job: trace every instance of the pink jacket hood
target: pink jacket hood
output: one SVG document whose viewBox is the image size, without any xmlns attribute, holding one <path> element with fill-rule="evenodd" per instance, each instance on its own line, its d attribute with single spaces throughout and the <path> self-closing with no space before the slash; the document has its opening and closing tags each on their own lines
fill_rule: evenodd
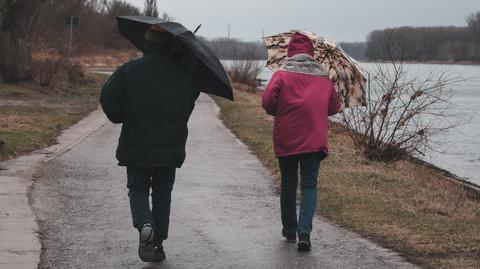
<svg viewBox="0 0 480 269">
<path fill-rule="evenodd" d="M 307 54 L 313 57 L 314 57 L 314 49 L 313 44 L 309 37 L 305 35 L 299 33 L 295 33 L 291 38 L 288 45 L 288 51 L 287 55 L 289 58 L 294 56 L 298 54 Z"/>
</svg>

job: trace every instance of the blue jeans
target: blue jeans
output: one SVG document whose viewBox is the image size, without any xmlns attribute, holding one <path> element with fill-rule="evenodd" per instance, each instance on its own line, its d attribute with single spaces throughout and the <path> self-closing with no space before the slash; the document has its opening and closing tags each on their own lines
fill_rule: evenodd
<svg viewBox="0 0 480 269">
<path fill-rule="evenodd" d="M 130 205 L 134 228 L 135 226 L 139 231 L 146 222 L 152 224 L 154 231 L 154 238 L 157 242 L 167 239 L 168 235 L 169 221 L 170 214 L 171 194 L 175 179 L 176 167 L 147 168 L 138 167 L 127 167 L 127 186 L 129 190 Z M 152 210 L 150 210 L 149 198 L 150 190 L 152 188 Z"/>
<path fill-rule="evenodd" d="M 317 202 L 317 179 L 320 166 L 320 162 L 326 155 L 323 153 L 316 153 L 302 154 L 291 156 L 278 158 L 281 175 L 281 215 L 283 228 L 283 232 L 288 235 L 303 234 L 310 234 L 312 230 L 312 221 L 316 210 Z M 297 224 L 296 203 L 296 199 L 298 176 L 298 165 L 300 162 L 301 188 L 301 203 Z"/>
</svg>

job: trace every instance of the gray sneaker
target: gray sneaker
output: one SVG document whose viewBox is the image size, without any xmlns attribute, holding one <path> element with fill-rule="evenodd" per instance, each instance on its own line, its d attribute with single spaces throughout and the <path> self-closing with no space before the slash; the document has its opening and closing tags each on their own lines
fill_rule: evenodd
<svg viewBox="0 0 480 269">
<path fill-rule="evenodd" d="M 139 243 L 138 254 L 140 258 L 143 262 L 152 262 L 154 259 L 154 249 L 153 242 L 154 234 L 153 229 L 150 223 L 145 223 L 147 224 L 144 224 L 140 231 L 139 238 Z"/>
</svg>

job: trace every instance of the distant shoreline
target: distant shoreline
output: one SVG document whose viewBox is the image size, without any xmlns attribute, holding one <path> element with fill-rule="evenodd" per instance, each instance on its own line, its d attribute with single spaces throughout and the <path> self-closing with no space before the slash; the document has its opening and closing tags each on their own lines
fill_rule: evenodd
<svg viewBox="0 0 480 269">
<path fill-rule="evenodd" d="M 431 60 L 433 61 L 401 61 L 402 63 L 411 64 L 428 64 L 455 65 L 465 65 L 480 66 L 480 62 L 472 61 L 437 61 Z M 391 63 L 391 61 L 383 61 L 365 60 L 361 60 L 355 59 L 360 63 Z M 252 59 L 232 59 L 222 58 L 221 61 L 249 61 Z M 267 59 L 253 59 L 253 61 L 267 61 Z"/>
<path fill-rule="evenodd" d="M 480 62 L 470 61 L 402 61 L 402 63 L 411 64 L 428 64 L 435 65 L 433 64 L 442 65 L 463 65 L 480 66 Z M 362 60 L 356 60 L 360 63 L 374 63 L 372 64 L 379 63 L 391 63 L 391 61 L 380 61 Z"/>
</svg>

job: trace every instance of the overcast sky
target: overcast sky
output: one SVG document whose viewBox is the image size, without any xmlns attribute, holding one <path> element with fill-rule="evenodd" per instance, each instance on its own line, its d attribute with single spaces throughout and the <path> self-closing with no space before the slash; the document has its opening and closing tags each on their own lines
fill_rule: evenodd
<svg viewBox="0 0 480 269">
<path fill-rule="evenodd" d="M 198 24 L 204 24 L 198 34 L 211 38 L 227 36 L 229 21 L 231 25 L 231 36 L 249 41 L 258 40 L 262 37 L 262 28 L 266 36 L 293 29 L 303 29 L 312 31 L 326 38 L 338 41 L 364 41 L 371 30 L 400 26 L 446 26 L 450 25 L 461 26 L 466 25 L 465 18 L 468 14 L 480 10 L 480 0 L 328 0 L 225 0 L 157 0 L 160 13 L 166 12 L 188 28 L 194 30 Z M 127 0 L 127 1 L 143 9 L 144 0 Z"/>
</svg>

